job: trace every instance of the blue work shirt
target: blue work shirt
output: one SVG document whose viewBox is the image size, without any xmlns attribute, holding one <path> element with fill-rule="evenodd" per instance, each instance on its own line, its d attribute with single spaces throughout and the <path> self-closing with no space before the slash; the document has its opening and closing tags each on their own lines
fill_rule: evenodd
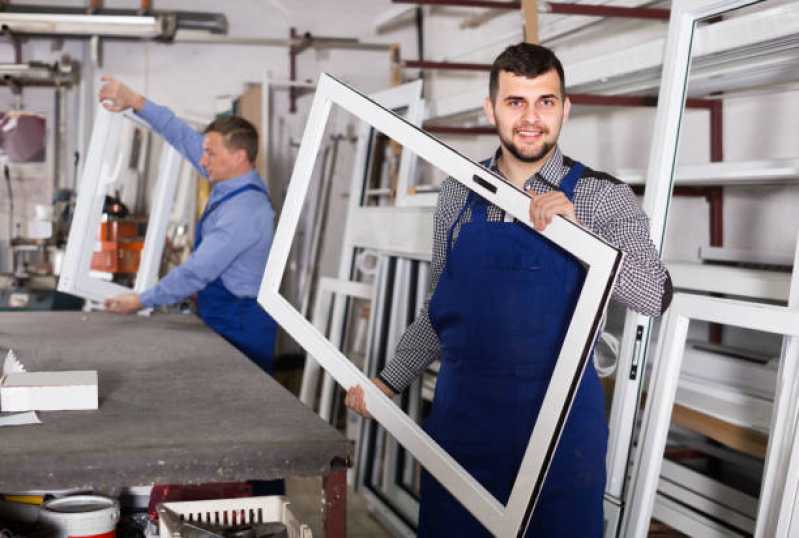
<svg viewBox="0 0 799 538">
<path fill-rule="evenodd" d="M 202 225 L 202 242 L 185 263 L 173 269 L 157 285 L 139 294 L 144 308 L 176 303 L 191 296 L 219 277 L 227 290 L 239 297 L 256 297 L 259 290 L 274 232 L 274 211 L 268 198 L 261 192 L 250 190 L 233 197 L 222 204 L 206 218 Z M 167 108 L 145 100 L 145 105 L 137 114 L 174 147 L 202 174 L 207 177 L 207 173 L 201 165 L 203 135 L 178 118 Z M 241 176 L 213 183 L 208 206 L 234 190 L 251 183 L 266 188 L 257 172 L 253 170 Z"/>
</svg>

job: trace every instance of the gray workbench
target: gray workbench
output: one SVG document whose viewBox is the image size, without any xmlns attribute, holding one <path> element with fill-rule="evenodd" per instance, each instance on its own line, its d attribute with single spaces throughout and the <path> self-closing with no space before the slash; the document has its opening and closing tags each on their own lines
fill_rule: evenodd
<svg viewBox="0 0 799 538">
<path fill-rule="evenodd" d="M 100 403 L 97 411 L 40 412 L 41 425 L 0 427 L 0 491 L 77 487 L 112 492 L 123 486 L 156 483 L 200 483 L 328 474 L 333 460 L 343 461 L 351 456 L 351 444 L 224 340 L 208 329 L 194 316 L 156 315 L 150 318 L 99 313 L 66 312 L 62 313 L 0 313 L 0 348 L 13 348 L 28 370 L 98 370 Z"/>
</svg>

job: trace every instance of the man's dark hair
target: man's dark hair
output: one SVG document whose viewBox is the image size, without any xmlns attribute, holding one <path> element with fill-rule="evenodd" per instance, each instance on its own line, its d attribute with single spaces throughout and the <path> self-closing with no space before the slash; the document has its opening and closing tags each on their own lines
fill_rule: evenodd
<svg viewBox="0 0 799 538">
<path fill-rule="evenodd" d="M 223 137 L 225 146 L 228 150 L 237 150 L 241 149 L 245 151 L 250 162 L 255 163 L 258 147 L 258 134 L 256 128 L 248 121 L 243 118 L 236 116 L 223 116 L 212 121 L 204 130 L 202 134 L 207 134 L 211 132 L 219 133 Z"/>
<path fill-rule="evenodd" d="M 495 60 L 491 68 L 489 86 L 489 93 L 491 100 L 495 102 L 498 90 L 500 71 L 507 71 L 515 75 L 530 78 L 534 78 L 554 69 L 560 78 L 561 86 L 561 96 L 566 97 L 564 71 L 561 63 L 552 50 L 543 46 L 524 42 L 507 47 Z"/>
</svg>

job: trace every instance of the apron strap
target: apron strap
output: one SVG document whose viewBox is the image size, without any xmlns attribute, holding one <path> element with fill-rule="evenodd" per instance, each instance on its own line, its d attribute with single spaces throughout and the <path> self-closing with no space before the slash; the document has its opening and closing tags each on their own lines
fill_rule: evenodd
<svg viewBox="0 0 799 538">
<path fill-rule="evenodd" d="M 228 193 L 218 200 L 206 207 L 196 227 L 197 232 L 196 234 L 194 247 L 197 248 L 202 240 L 202 227 L 207 217 L 223 203 L 232 198 L 244 192 L 252 190 L 260 192 L 264 194 L 269 200 L 269 196 L 266 190 L 262 187 L 258 185 L 250 183 L 234 190 Z"/>
<path fill-rule="evenodd" d="M 576 186 L 583 173 L 585 168 L 583 164 L 577 161 L 574 161 L 568 173 L 562 180 L 559 187 L 564 193 L 570 201 L 573 201 Z"/>
</svg>

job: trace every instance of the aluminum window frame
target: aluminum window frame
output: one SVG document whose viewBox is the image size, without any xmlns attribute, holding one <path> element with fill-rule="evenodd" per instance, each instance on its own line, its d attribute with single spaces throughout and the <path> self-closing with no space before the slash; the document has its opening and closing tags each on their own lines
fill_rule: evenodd
<svg viewBox="0 0 799 538">
<path fill-rule="evenodd" d="M 763 0 L 674 0 L 670 8 L 671 12 L 663 62 L 662 75 L 647 174 L 646 186 L 642 208 L 650 219 L 650 236 L 658 252 L 662 251 L 676 166 L 681 122 L 685 108 L 693 42 L 697 22 Z M 605 514 L 622 511 L 636 419 L 652 323 L 652 318 L 627 310 L 619 355 L 615 386 L 609 421 L 609 435 L 606 462 L 607 476 Z M 615 536 L 616 532 L 608 525 L 606 536 Z M 618 512 L 607 520 L 618 520 Z"/>
<path fill-rule="evenodd" d="M 102 178 L 119 178 L 118 168 L 123 165 L 119 148 L 120 137 L 124 121 L 137 121 L 149 130 L 149 126 L 134 117 L 123 114 L 113 113 L 98 105 L 87 155 L 78 189 L 77 199 L 58 285 L 59 291 L 101 303 L 107 298 L 124 293 L 134 292 L 141 293 L 157 283 L 171 209 L 173 205 L 179 170 L 182 158 L 178 151 L 164 143 L 159 162 L 158 176 L 153 190 L 151 207 L 144 244 L 133 288 L 91 277 L 91 258 L 97 242 L 97 235 L 101 223 L 103 203 L 109 185 L 114 184 Z"/>
<path fill-rule="evenodd" d="M 555 218 L 542 235 L 574 256 L 587 266 L 585 280 L 550 383 L 508 502 L 504 506 L 383 393 L 279 293 L 280 286 L 331 108 L 335 104 L 365 121 L 446 173 L 529 226 L 529 196 L 497 175 L 473 162 L 405 120 L 327 74 L 320 76 L 287 195 L 259 292 L 258 301 L 288 333 L 314 357 L 345 389 L 359 384 L 364 388 L 366 403 L 373 417 L 387 430 L 492 533 L 501 536 L 522 534 L 528 527 L 573 398 L 592 350 L 623 256 L 622 252 L 579 225 L 561 217 Z"/>
</svg>

